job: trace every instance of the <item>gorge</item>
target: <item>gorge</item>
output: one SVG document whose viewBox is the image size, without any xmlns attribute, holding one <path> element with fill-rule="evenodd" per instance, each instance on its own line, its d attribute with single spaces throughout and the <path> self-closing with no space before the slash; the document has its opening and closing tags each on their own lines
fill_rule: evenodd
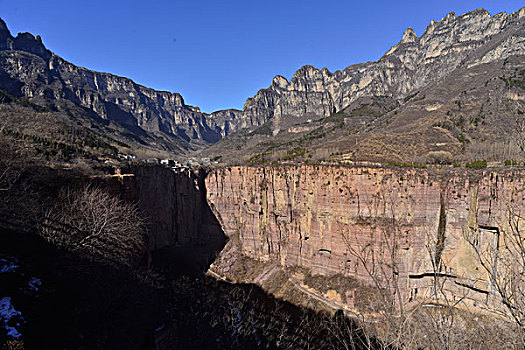
<svg viewBox="0 0 525 350">
<path fill-rule="evenodd" d="M 436 277 L 444 281 L 447 294 L 463 299 L 463 305 L 485 311 L 490 307 L 504 313 L 504 306 L 499 303 L 489 277 L 480 264 L 472 245 L 474 239 L 478 245 L 505 244 L 504 236 L 512 232 L 511 219 L 521 217 L 525 201 L 525 179 L 523 169 L 468 170 L 443 168 L 423 169 L 402 169 L 398 168 L 290 165 L 259 167 L 240 166 L 212 169 L 206 174 L 152 167 L 129 170 L 136 175 L 124 181 L 123 191 L 137 199 L 145 212 L 155 216 L 150 233 L 150 249 L 154 250 L 175 244 L 203 248 L 193 253 L 212 252 L 202 258 L 213 276 L 234 282 L 258 284 L 274 295 L 304 305 L 312 306 L 312 296 L 321 302 L 313 307 L 332 310 L 343 309 L 352 314 L 367 314 L 365 291 L 375 283 L 375 279 L 392 278 L 392 274 L 375 275 L 370 272 L 385 266 L 395 267 L 397 284 L 408 307 L 431 301 L 433 281 Z"/>
<path fill-rule="evenodd" d="M 0 18 L 0 309 L 15 317 L 28 345 L 38 348 L 42 336 L 53 348 L 258 349 L 292 349 L 310 346 L 321 349 L 358 348 L 406 349 L 439 348 L 516 348 L 525 344 L 525 226 L 525 9 L 492 15 L 481 9 L 457 16 L 452 12 L 439 21 L 432 21 L 420 37 L 409 27 L 398 42 L 377 61 L 357 64 L 334 72 L 305 65 L 289 79 L 277 74 L 269 86 L 247 99 L 244 108 L 207 113 L 185 103 L 181 94 L 150 89 L 125 78 L 76 66 L 47 49 L 41 37 L 22 32 L 14 37 Z M 0 349 L 12 339 L 12 320 L 0 314 Z M 67 335 L 56 338 L 45 315 L 57 310 L 51 317 Z"/>
</svg>

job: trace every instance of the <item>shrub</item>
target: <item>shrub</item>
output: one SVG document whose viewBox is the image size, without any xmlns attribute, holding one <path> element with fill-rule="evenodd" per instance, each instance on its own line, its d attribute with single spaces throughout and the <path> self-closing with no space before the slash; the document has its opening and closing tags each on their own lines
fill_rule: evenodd
<svg viewBox="0 0 525 350">
<path fill-rule="evenodd" d="M 468 168 L 472 168 L 477 169 L 486 168 L 487 166 L 487 161 L 483 160 L 477 160 L 470 163 L 466 163 L 466 167 Z"/>
<path fill-rule="evenodd" d="M 421 163 L 415 162 L 409 163 L 393 161 L 387 161 L 387 164 L 392 166 L 403 167 L 422 168 L 427 168 L 427 166 L 425 163 Z"/>
<path fill-rule="evenodd" d="M 432 151 L 427 153 L 427 160 L 429 163 L 436 164 L 450 164 L 452 160 L 453 157 L 451 153 L 447 151 Z"/>
<path fill-rule="evenodd" d="M 510 160 L 505 160 L 504 164 L 506 165 L 504 166 L 515 166 L 519 165 L 519 162 L 518 161 Z"/>
</svg>

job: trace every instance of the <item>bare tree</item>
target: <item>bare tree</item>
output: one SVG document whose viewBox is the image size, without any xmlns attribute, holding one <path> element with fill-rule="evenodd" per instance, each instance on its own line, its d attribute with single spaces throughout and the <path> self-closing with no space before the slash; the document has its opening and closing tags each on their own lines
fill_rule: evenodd
<svg viewBox="0 0 525 350">
<path fill-rule="evenodd" d="M 508 112 L 510 112 L 514 118 L 514 130 L 511 141 L 516 144 L 519 150 L 520 154 L 518 154 L 519 158 L 525 156 L 525 115 L 523 109 L 525 105 L 521 100 L 515 100 L 511 98 L 513 86 L 512 81 L 512 76 L 508 80 L 505 81 L 507 88 L 507 99 L 504 103 L 504 106 Z"/>
<path fill-rule="evenodd" d="M 516 142 L 520 150 L 522 155 L 524 155 L 525 153 L 525 117 L 523 114 L 519 114 L 516 110 L 515 115 L 516 133 Z"/>
<path fill-rule="evenodd" d="M 59 246 L 97 260 L 112 264 L 130 266 L 138 259 L 145 249 L 144 237 L 145 229 L 145 224 L 136 206 L 122 201 L 112 196 L 102 189 L 91 185 L 78 189 L 67 188 L 61 191 L 54 207 L 48 210 L 42 225 L 42 234 L 45 238 Z"/>
<path fill-rule="evenodd" d="M 371 304 L 373 309 L 370 317 L 362 317 L 362 326 L 368 337 L 375 336 L 382 342 L 380 346 L 384 348 L 413 349 L 461 349 L 473 347 L 490 348 L 490 344 L 497 344 L 497 347 L 509 347 L 509 337 L 494 339 L 495 329 L 505 329 L 505 324 L 492 325 L 490 320 L 480 322 L 480 315 L 474 315 L 463 305 L 469 296 L 469 288 L 461 288 L 462 283 L 471 283 L 475 285 L 477 281 L 471 281 L 462 277 L 448 274 L 447 262 L 442 259 L 445 237 L 438 228 L 438 234 L 427 233 L 425 246 L 431 269 L 425 273 L 427 281 L 422 287 L 430 293 L 422 293 L 420 300 L 409 298 L 404 289 L 406 275 L 400 254 L 403 236 L 396 210 L 396 199 L 391 194 L 383 198 L 386 207 L 384 219 L 371 219 L 371 235 L 368 241 L 353 242 L 347 234 L 342 236 L 350 254 L 356 259 L 375 289 Z M 335 339 L 338 334 L 332 334 Z"/>
<path fill-rule="evenodd" d="M 370 218 L 371 234 L 368 242 L 361 241 L 357 246 L 348 235 L 344 234 L 342 238 L 346 245 L 348 251 L 362 268 L 374 287 L 375 291 L 373 296 L 371 296 L 373 313 L 377 315 L 374 319 L 363 319 L 363 326 L 366 331 L 380 339 L 384 348 L 394 347 L 407 349 L 416 347 L 418 332 L 412 321 L 414 311 L 407 312 L 403 292 L 401 285 L 406 277 L 406 273 L 402 269 L 400 256 L 401 232 L 396 211 L 397 203 L 394 191 L 385 191 L 386 195 L 380 199 L 384 203 L 382 218 Z"/>
<path fill-rule="evenodd" d="M 508 205 L 505 222 L 499 223 L 497 227 L 491 227 L 487 230 L 471 229 L 465 234 L 468 241 L 478 258 L 479 263 L 485 271 L 492 288 L 492 293 L 497 296 L 506 311 L 501 313 L 512 320 L 519 329 L 522 345 L 525 346 L 525 226 L 524 222 L 525 218 L 517 205 Z M 500 311 L 498 305 L 492 305 L 494 312 Z"/>
</svg>

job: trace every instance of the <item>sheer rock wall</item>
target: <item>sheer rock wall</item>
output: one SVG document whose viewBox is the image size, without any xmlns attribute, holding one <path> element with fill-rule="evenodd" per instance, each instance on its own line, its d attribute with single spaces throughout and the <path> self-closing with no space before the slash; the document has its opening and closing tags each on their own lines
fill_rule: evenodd
<svg viewBox="0 0 525 350">
<path fill-rule="evenodd" d="M 232 167 L 213 170 L 206 178 L 207 198 L 225 233 L 241 254 L 264 263 L 270 262 L 280 266 L 284 271 L 299 267 L 314 275 L 355 277 L 367 284 L 372 284 L 374 278 L 393 277 L 377 273 L 379 267 L 394 265 L 399 273 L 399 285 L 407 303 L 416 295 L 425 299 L 430 296 L 433 277 L 436 271 L 447 280 L 446 289 L 474 304 L 480 301 L 490 302 L 491 287 L 466 236 L 476 237 L 479 244 L 489 244 L 499 237 L 498 232 L 509 232 L 508 222 L 509 214 L 518 215 L 525 207 L 525 170 L 446 170 L 439 173 L 426 170 L 324 166 L 306 166 L 249 167 Z M 227 274 L 230 267 L 228 261 L 219 259 L 213 268 Z M 339 290 L 343 304 L 353 305 L 352 292 Z M 243 280 L 252 282 L 255 278 L 247 273 Z M 374 277 L 369 272 L 376 268 Z"/>
</svg>

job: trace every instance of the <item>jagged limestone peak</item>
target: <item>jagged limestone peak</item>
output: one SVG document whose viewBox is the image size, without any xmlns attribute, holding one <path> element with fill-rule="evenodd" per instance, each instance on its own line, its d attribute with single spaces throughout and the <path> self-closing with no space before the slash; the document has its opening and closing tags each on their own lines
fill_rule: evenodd
<svg viewBox="0 0 525 350">
<path fill-rule="evenodd" d="M 289 84 L 288 80 L 284 77 L 280 75 L 276 75 L 278 76 L 275 76 L 271 84 L 277 87 L 284 88 L 289 85 Z"/>
<path fill-rule="evenodd" d="M 451 12 L 447 14 L 440 22 L 444 23 L 448 23 L 454 21 L 456 19 L 456 15 L 455 12 Z M 433 20 L 432 23 L 434 22 Z"/>
<path fill-rule="evenodd" d="M 295 73 L 290 81 L 293 84 L 295 82 L 306 79 L 309 79 L 318 75 L 320 71 L 316 68 L 311 65 L 305 65 L 295 72 Z"/>
<path fill-rule="evenodd" d="M 522 7 L 517 13 L 517 18 L 520 19 L 525 18 L 525 7 Z"/>
<path fill-rule="evenodd" d="M 315 73 L 319 71 L 318 69 L 311 65 L 305 65 L 299 69 L 296 73 L 299 73 L 299 75 L 304 74 L 311 74 Z"/>
<path fill-rule="evenodd" d="M 334 74 L 327 68 L 325 67 L 321 69 L 321 73 L 325 76 L 330 77 Z"/>
<path fill-rule="evenodd" d="M 418 38 L 415 32 L 412 28 L 407 28 L 404 33 L 402 39 L 401 38 L 400 44 L 403 43 L 410 43 L 415 42 L 419 39 Z"/>
<path fill-rule="evenodd" d="M 458 19 L 464 19 L 480 17 L 491 17 L 490 12 L 482 8 L 479 8 L 475 10 L 464 14 L 458 17 Z M 504 13 L 505 15 L 506 17 L 506 13 Z"/>
<path fill-rule="evenodd" d="M 11 49 L 12 49 L 13 39 L 13 38 L 5 22 L 0 18 L 0 50 Z"/>
<path fill-rule="evenodd" d="M 387 56 L 391 54 L 397 50 L 401 44 L 417 42 L 419 39 L 413 29 L 413 28 L 408 27 L 403 34 L 401 41 L 397 44 L 395 45 L 383 55 L 383 57 Z"/>
</svg>

